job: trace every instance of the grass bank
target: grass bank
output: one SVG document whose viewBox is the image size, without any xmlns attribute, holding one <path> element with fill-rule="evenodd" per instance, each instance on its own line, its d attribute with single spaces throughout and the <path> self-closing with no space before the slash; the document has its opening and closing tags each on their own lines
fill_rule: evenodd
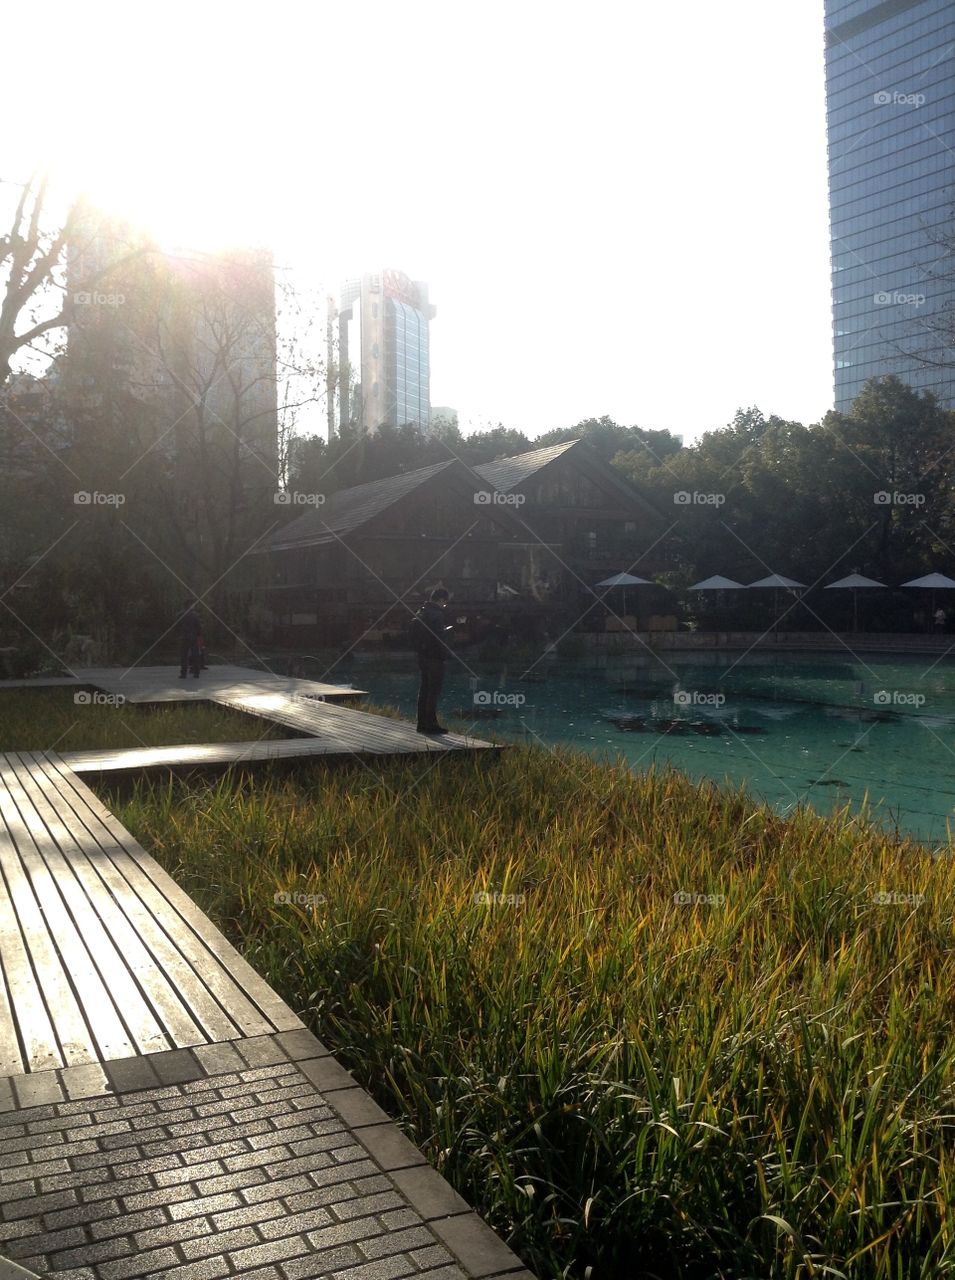
<svg viewBox="0 0 955 1280">
<path fill-rule="evenodd" d="M 210 704 L 158 703 L 145 706 L 127 703 L 117 705 L 102 694 L 69 688 L 0 690 L 0 751 L 120 749 L 194 743 L 230 742 L 295 736 L 293 731 L 274 726 L 264 720 Z"/>
<path fill-rule="evenodd" d="M 955 943 L 955 864 L 912 844 L 897 844 L 848 817 L 776 816 L 743 798 L 665 771 L 638 776 L 573 755 L 514 746 L 497 758 L 327 769 L 198 784 L 148 782 L 114 803 L 119 815 L 406 1129 L 431 1160 L 543 1277 L 779 1280 L 826 1275 L 862 1280 L 926 1280 L 955 1273 Z"/>
</svg>

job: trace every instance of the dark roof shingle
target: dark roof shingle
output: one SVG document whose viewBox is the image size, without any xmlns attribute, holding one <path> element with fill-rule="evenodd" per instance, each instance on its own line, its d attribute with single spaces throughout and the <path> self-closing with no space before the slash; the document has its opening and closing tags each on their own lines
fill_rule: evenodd
<svg viewBox="0 0 955 1280">
<path fill-rule="evenodd" d="M 332 493 L 323 505 L 311 507 L 300 516 L 275 531 L 268 543 L 273 550 L 284 549 L 293 546 L 309 546 L 332 542 L 364 524 L 444 469 L 457 465 L 453 459 L 399 475 L 374 481 Z"/>
<path fill-rule="evenodd" d="M 565 452 L 581 442 L 577 439 L 484 464 L 474 467 L 478 474 L 500 492 L 508 492 L 524 482 L 532 475 L 559 457 Z"/>
</svg>

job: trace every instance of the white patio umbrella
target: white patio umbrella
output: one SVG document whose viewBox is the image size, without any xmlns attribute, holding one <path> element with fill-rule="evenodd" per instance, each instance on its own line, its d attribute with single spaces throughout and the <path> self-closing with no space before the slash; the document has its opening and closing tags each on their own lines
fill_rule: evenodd
<svg viewBox="0 0 955 1280">
<path fill-rule="evenodd" d="M 940 590 L 955 590 L 955 582 L 952 578 L 937 572 L 934 572 L 901 584 L 903 588 L 926 589 L 931 591 L 931 602 L 930 611 L 934 616 L 935 608 L 935 591 Z"/>
<path fill-rule="evenodd" d="M 647 585 L 652 585 L 651 581 L 622 571 L 596 584 L 599 589 L 623 588 L 623 609 L 625 616 L 627 613 L 627 588 L 632 586 Z"/>
<path fill-rule="evenodd" d="M 721 575 L 714 575 L 688 587 L 688 590 L 695 591 L 702 591 L 736 589 L 743 589 L 743 584 L 737 582 Z"/>
<path fill-rule="evenodd" d="M 774 573 L 765 578 L 752 583 L 748 585 L 749 589 L 770 588 L 778 589 L 783 588 L 804 588 L 806 585 L 799 582 L 779 574 Z"/>
<path fill-rule="evenodd" d="M 955 579 L 937 572 L 933 572 L 920 578 L 901 584 L 904 588 L 941 589 L 955 589 Z"/>
<path fill-rule="evenodd" d="M 773 611 L 776 616 L 773 626 L 777 626 L 778 618 L 778 590 L 783 589 L 804 588 L 805 584 L 776 573 L 775 573 L 748 585 L 748 589 L 772 589 L 774 593 L 773 600 Z"/>
<path fill-rule="evenodd" d="M 853 632 L 858 631 L 858 616 L 857 605 L 859 589 L 878 588 L 885 588 L 886 584 L 880 582 L 856 573 L 852 573 L 832 584 L 828 584 L 824 589 L 847 589 L 852 590 L 853 608 Z"/>
</svg>

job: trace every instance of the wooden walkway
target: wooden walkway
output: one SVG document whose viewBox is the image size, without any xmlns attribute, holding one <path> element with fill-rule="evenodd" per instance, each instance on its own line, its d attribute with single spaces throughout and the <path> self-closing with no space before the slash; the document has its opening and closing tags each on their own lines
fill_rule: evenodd
<svg viewBox="0 0 955 1280">
<path fill-rule="evenodd" d="M 189 692 L 322 737 L 141 751 L 72 753 L 71 762 L 51 752 L 0 753 L 0 1256 L 0 1278 L 42 1273 L 80 1278 L 138 1276 L 145 1280 L 253 1276 L 260 1280 L 368 1280 L 414 1275 L 426 1280 L 535 1280 L 520 1261 L 433 1169 L 279 997 L 87 787 L 77 771 L 194 759 L 195 754 L 280 756 L 448 750 L 400 722 L 302 698 L 301 693 L 233 679 L 226 689 Z M 156 681 L 135 700 L 165 700 L 165 686 Z M 94 683 L 119 692 L 111 675 Z"/>
<path fill-rule="evenodd" d="M 0 756 L 0 1075 L 96 1062 L 298 1028 L 302 1023 L 249 966 L 189 898 L 107 810 L 83 782 L 58 757 L 23 753 Z"/>
<path fill-rule="evenodd" d="M 493 744 L 446 735 L 438 738 L 419 737 L 409 745 L 396 748 L 392 745 L 376 746 L 366 739 L 355 746 L 337 736 L 322 738 L 271 739 L 249 742 L 180 745 L 167 747 L 63 752 L 60 759 L 78 775 L 125 774 L 150 770 L 189 771 L 200 769 L 217 769 L 318 758 L 370 757 L 421 754 L 444 754 L 450 751 L 471 750 L 498 750 Z"/>
<path fill-rule="evenodd" d="M 337 705 L 343 700 L 365 696 L 364 690 L 303 679 L 279 677 L 241 667 L 214 666 L 196 678 L 179 679 L 176 669 L 167 666 L 141 669 L 91 668 L 78 672 L 78 679 L 66 683 L 93 686 L 132 704 L 176 702 L 208 702 L 294 729 L 302 737 L 229 743 L 176 745 L 166 747 L 62 752 L 60 757 L 74 772 L 86 775 L 154 769 L 225 768 L 235 764 L 251 765 L 278 760 L 444 754 L 450 751 L 497 750 L 494 744 L 463 734 L 420 735 L 409 722 Z M 0 688 L 41 686 L 41 681 L 0 681 Z"/>
<path fill-rule="evenodd" d="M 520 1261 L 428 1164 L 383 1112 L 63 761 L 52 754 L 0 754 L 0 1245 L 0 1276 L 141 1277 L 145 1280 L 254 1276 L 259 1280 L 366 1280 L 418 1275 L 424 1280 L 533 1280 Z"/>
<path fill-rule="evenodd" d="M 211 696 L 239 697 L 253 693 L 271 693 L 289 696 L 306 694 L 331 700 L 351 699 L 364 696 L 367 691 L 343 685 L 284 676 L 228 664 L 210 666 L 197 678 L 180 679 L 176 668 L 168 666 L 121 668 L 83 668 L 75 670 L 77 681 L 82 685 L 91 685 L 133 703 L 206 699 Z M 14 683 L 3 681 L 0 686 Z M 23 688 L 25 682 L 16 682 Z"/>
<path fill-rule="evenodd" d="M 291 696 L 256 692 L 233 695 L 215 695 L 212 700 L 218 704 L 280 723 L 328 743 L 330 749 L 323 754 L 377 755 L 490 749 L 492 744 L 469 736 L 450 733 L 434 736 L 419 734 L 409 722 L 319 701 L 298 693 Z"/>
<path fill-rule="evenodd" d="M 183 681 L 169 667 L 135 674 L 114 669 L 83 671 L 83 681 L 136 702 L 202 699 L 293 728 L 305 736 L 293 739 L 110 750 L 0 754 L 0 1076 L 87 1064 L 298 1029 L 302 1023 L 226 941 L 189 898 L 107 810 L 78 775 L 216 766 L 308 758 L 392 756 L 494 748 L 488 743 L 460 735 L 420 736 L 409 723 L 335 705 L 317 682 L 281 679 L 238 668 L 214 668 L 215 678 Z M 337 698 L 357 692 L 335 686 Z"/>
</svg>

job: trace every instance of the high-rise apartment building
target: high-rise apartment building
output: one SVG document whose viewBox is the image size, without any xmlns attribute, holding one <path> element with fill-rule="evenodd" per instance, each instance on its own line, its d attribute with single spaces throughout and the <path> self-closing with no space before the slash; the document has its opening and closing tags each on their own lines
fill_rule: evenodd
<svg viewBox="0 0 955 1280">
<path fill-rule="evenodd" d="M 429 323 L 437 311 L 429 302 L 427 285 L 395 270 L 384 270 L 345 282 L 329 326 L 329 365 L 336 370 L 337 413 L 330 414 L 339 428 L 374 433 L 383 425 L 395 427 L 412 423 L 427 431 L 430 426 L 430 350 Z"/>
<path fill-rule="evenodd" d="M 825 29 L 836 408 L 846 410 L 870 377 L 893 373 L 913 387 L 934 391 L 946 406 L 955 407 L 955 357 L 943 334 L 955 317 L 955 5 L 951 0 L 825 0 Z"/>
<path fill-rule="evenodd" d="M 248 589 L 256 570 L 245 554 L 275 517 L 275 495 L 281 490 L 278 431 L 279 368 L 277 354 L 274 270 L 268 251 L 244 249 L 210 253 L 162 250 L 147 236 L 114 220 L 91 216 L 68 247 L 67 282 L 72 304 L 65 354 L 59 365 L 62 413 L 82 466 L 92 467 L 91 484 L 117 483 L 139 514 L 141 534 L 159 562 L 170 568 L 165 586 L 181 591 L 184 583 L 223 593 Z"/>
<path fill-rule="evenodd" d="M 161 251 L 146 235 L 124 222 L 93 211 L 68 247 L 68 283 L 74 310 L 67 329 L 67 375 L 88 406 L 110 394 L 123 393 L 153 407 L 165 452 L 183 451 L 198 431 L 205 449 L 211 443 L 229 455 L 238 445 L 243 456 L 257 458 L 273 493 L 277 484 L 277 390 L 275 288 L 272 255 L 264 250 L 235 249 L 214 254 Z"/>
</svg>

